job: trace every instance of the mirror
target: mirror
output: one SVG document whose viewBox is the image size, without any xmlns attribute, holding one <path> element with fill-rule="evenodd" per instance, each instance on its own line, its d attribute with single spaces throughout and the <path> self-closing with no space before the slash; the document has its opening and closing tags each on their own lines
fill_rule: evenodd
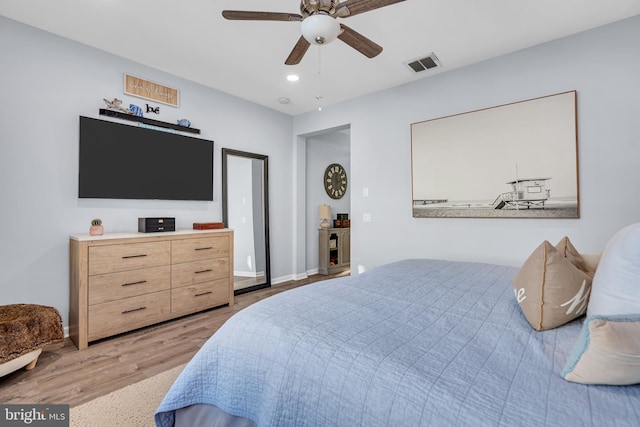
<svg viewBox="0 0 640 427">
<path fill-rule="evenodd" d="M 234 233 L 234 294 L 237 295 L 271 286 L 269 242 L 268 209 L 268 156 L 222 148 L 222 198 L 223 220 L 226 227 L 233 229 Z"/>
</svg>

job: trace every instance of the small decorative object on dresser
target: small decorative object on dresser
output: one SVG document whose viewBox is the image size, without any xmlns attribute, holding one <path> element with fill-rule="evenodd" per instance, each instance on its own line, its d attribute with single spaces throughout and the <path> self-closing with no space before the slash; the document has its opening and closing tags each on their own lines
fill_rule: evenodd
<svg viewBox="0 0 640 427">
<path fill-rule="evenodd" d="M 91 236 L 99 236 L 104 234 L 104 230 L 102 224 L 102 220 L 96 218 L 91 221 L 90 231 L 89 231 Z"/>
<path fill-rule="evenodd" d="M 193 223 L 193 229 L 196 230 L 220 229 L 225 228 L 225 227 L 223 222 L 207 222 L 205 223 Z"/>
<path fill-rule="evenodd" d="M 337 216 L 337 218 L 334 222 L 334 228 L 349 228 L 350 226 L 350 221 L 348 218 L 348 214 L 344 213 L 339 213 L 335 216 Z"/>
<path fill-rule="evenodd" d="M 187 119 L 179 119 L 178 121 L 177 119 L 177 124 L 180 126 L 186 127 L 190 127 L 191 126 L 191 122 Z"/>
<path fill-rule="evenodd" d="M 138 231 L 143 233 L 158 232 L 164 232 L 175 231 L 175 217 L 161 217 L 157 218 L 138 218 Z"/>
</svg>

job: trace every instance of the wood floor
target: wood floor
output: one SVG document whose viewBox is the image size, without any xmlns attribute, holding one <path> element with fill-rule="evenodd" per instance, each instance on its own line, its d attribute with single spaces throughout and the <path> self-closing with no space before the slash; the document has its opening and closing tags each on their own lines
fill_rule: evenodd
<svg viewBox="0 0 640 427">
<path fill-rule="evenodd" d="M 19 370 L 0 379 L 0 402 L 4 404 L 68 404 L 73 407 L 187 362 L 213 333 L 233 314 L 254 303 L 277 293 L 318 281 L 346 275 L 342 273 L 334 276 L 313 275 L 306 279 L 275 285 L 270 288 L 236 296 L 234 306 L 216 309 L 142 329 L 95 343 L 80 352 L 68 338 L 63 343 L 51 345 L 45 348 L 35 368 L 31 371 Z"/>
</svg>

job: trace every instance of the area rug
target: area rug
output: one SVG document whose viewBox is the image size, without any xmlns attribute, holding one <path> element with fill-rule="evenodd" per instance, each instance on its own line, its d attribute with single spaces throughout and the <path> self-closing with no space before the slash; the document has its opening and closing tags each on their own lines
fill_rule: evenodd
<svg viewBox="0 0 640 427">
<path fill-rule="evenodd" d="M 150 427 L 155 426 L 153 414 L 170 387 L 185 365 L 181 365 L 152 377 L 133 384 L 75 407 L 70 407 L 70 426 L 75 427 Z"/>
</svg>

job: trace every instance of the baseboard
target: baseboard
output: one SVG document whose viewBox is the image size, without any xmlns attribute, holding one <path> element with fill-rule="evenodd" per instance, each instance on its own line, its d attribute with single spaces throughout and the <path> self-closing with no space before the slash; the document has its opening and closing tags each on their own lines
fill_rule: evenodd
<svg viewBox="0 0 640 427">
<path fill-rule="evenodd" d="M 308 278 L 307 273 L 303 273 L 298 275 L 293 275 L 281 276 L 276 278 L 272 278 L 271 283 L 272 285 L 286 282 L 294 280 L 300 280 Z"/>
<path fill-rule="evenodd" d="M 241 277 L 248 277 L 253 278 L 263 276 L 265 275 L 264 271 L 256 272 L 238 271 L 234 271 L 234 276 Z"/>
</svg>

